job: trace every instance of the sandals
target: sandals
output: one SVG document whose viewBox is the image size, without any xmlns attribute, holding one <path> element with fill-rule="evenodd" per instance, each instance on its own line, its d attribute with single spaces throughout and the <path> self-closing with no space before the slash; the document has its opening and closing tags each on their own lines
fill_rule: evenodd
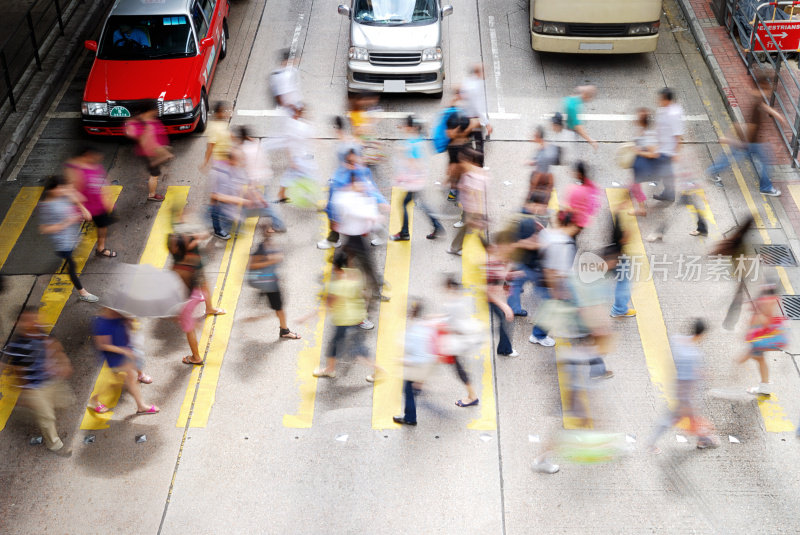
<svg viewBox="0 0 800 535">
<path fill-rule="evenodd" d="M 184 357 L 183 357 L 182 361 L 184 364 L 191 365 L 195 365 L 200 366 L 204 365 L 204 361 L 200 360 L 202 361 L 197 362 L 190 360 L 192 356 L 193 355 L 189 355 Z"/>
<path fill-rule="evenodd" d="M 206 312 L 207 317 L 209 315 L 215 316 L 227 314 L 226 310 L 221 308 L 217 309 L 215 309 L 210 312 Z"/>
<path fill-rule="evenodd" d="M 141 383 L 146 384 L 151 384 L 153 381 L 152 377 L 146 374 L 143 373 L 138 376 L 137 380 Z"/>
<path fill-rule="evenodd" d="M 102 403 L 98 402 L 95 406 L 90 405 L 86 407 L 98 414 L 102 414 L 108 412 L 110 409 Z"/>
<path fill-rule="evenodd" d="M 302 337 L 298 334 L 290 331 L 288 328 L 286 329 L 281 328 L 279 331 L 279 338 L 283 339 L 287 339 L 298 340 Z"/>
<path fill-rule="evenodd" d="M 164 196 L 159 194 L 155 194 L 154 196 L 149 196 L 147 197 L 147 201 L 158 202 L 163 202 L 165 198 Z"/>
<path fill-rule="evenodd" d="M 151 404 L 150 408 L 144 411 L 139 411 L 137 410 L 136 414 L 139 415 L 157 414 L 161 410 L 158 408 L 153 404 Z"/>
<path fill-rule="evenodd" d="M 96 256 L 101 257 L 109 258 L 113 258 L 117 257 L 117 252 L 106 248 L 101 250 L 99 249 L 95 251 Z"/>
<path fill-rule="evenodd" d="M 462 400 L 458 400 L 455 404 L 459 407 L 468 407 L 478 405 L 479 401 L 479 399 L 477 398 L 471 402 L 465 404 Z"/>
</svg>

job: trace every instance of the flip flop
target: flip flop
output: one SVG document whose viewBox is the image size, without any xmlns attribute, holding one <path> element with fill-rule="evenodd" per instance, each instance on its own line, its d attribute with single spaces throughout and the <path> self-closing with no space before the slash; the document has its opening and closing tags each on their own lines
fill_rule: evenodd
<svg viewBox="0 0 800 535">
<path fill-rule="evenodd" d="M 155 408 L 157 407 L 153 404 L 151 404 L 151 406 L 148 410 L 144 411 L 137 411 L 136 414 L 138 415 L 142 415 L 155 414 L 161 411 L 160 410 Z"/>
<path fill-rule="evenodd" d="M 477 405 L 479 403 L 479 399 L 477 397 L 475 400 L 469 403 L 463 403 L 462 400 L 458 400 L 455 404 L 456 406 L 463 407 L 468 407 Z"/>
<path fill-rule="evenodd" d="M 208 314 L 206 315 L 211 315 L 215 316 L 228 314 L 227 313 L 225 309 L 219 308 L 214 311 L 206 313 Z"/>
<path fill-rule="evenodd" d="M 187 356 L 183 357 L 182 362 L 185 364 L 190 365 L 194 365 L 201 366 L 205 363 L 201 360 L 200 362 L 196 362 L 189 360 L 191 356 L 190 354 L 189 356 Z"/>
<path fill-rule="evenodd" d="M 98 405 L 92 406 L 88 406 L 88 408 L 98 414 L 102 414 L 108 412 L 110 408 L 101 403 L 96 404 Z"/>
<path fill-rule="evenodd" d="M 139 375 L 137 379 L 140 383 L 146 384 L 150 384 L 154 381 L 151 379 L 153 378 L 148 375 L 143 373 L 144 374 Z"/>
<path fill-rule="evenodd" d="M 107 249 L 97 250 L 95 251 L 96 256 L 108 258 L 113 258 L 117 257 L 117 252 L 106 248 Z"/>
</svg>

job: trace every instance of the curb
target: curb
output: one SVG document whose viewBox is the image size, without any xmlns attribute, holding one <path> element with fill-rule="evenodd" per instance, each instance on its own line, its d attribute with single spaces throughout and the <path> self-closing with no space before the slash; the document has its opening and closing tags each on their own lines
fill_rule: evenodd
<svg viewBox="0 0 800 535">
<path fill-rule="evenodd" d="M 694 38 L 698 44 L 702 55 L 720 92 L 724 97 L 725 106 L 729 113 L 737 123 L 744 124 L 745 122 L 743 115 L 739 107 L 731 105 L 731 98 L 733 94 L 722 70 L 714 55 L 713 51 L 698 20 L 693 8 L 688 0 L 677 0 L 689 25 Z"/>
<path fill-rule="evenodd" d="M 51 100 L 65 76 L 68 68 L 73 62 L 81 48 L 83 39 L 89 25 L 96 25 L 98 12 L 107 5 L 106 0 L 96 0 L 85 14 L 80 24 L 63 47 L 61 55 L 56 61 L 55 67 L 48 75 L 28 108 L 24 113 L 10 137 L 0 157 L 0 177 L 4 176 L 6 172 L 33 130 L 35 122 L 42 118 L 42 114 Z"/>
</svg>

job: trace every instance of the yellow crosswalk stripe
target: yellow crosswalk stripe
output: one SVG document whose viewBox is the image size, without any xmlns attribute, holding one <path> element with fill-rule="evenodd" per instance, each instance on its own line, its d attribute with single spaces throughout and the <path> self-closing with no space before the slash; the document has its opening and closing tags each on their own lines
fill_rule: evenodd
<svg viewBox="0 0 800 535">
<path fill-rule="evenodd" d="M 201 351 L 205 348 L 205 366 L 193 366 L 189 382 L 176 426 L 185 427 L 191 415 L 190 427 L 206 427 L 214 401 L 221 368 L 233 325 L 234 318 L 249 258 L 250 251 L 259 217 L 251 217 L 246 220 L 241 227 L 235 240 L 231 240 L 227 243 L 235 242 L 231 248 L 226 247 L 226 252 L 217 281 L 214 301 L 228 312 L 224 315 L 211 317 L 211 326 L 206 325 L 200 345 Z"/>
<path fill-rule="evenodd" d="M 283 426 L 291 428 L 311 428 L 313 421 L 315 402 L 318 379 L 313 376 L 313 371 L 320 363 L 324 338 L 324 330 L 327 311 L 326 301 L 327 295 L 327 288 L 330 278 L 333 249 L 326 254 L 326 260 L 323 268 L 322 289 L 318 297 L 316 321 L 312 336 L 303 340 L 304 347 L 298 353 L 297 377 L 299 401 L 297 409 L 294 414 L 285 414 L 283 418 Z M 326 216 L 320 216 L 321 224 L 321 233 L 327 232 L 327 220 Z"/>
<path fill-rule="evenodd" d="M 48 333 L 56 323 L 73 290 L 72 282 L 67 274 L 56 273 L 52 277 L 41 299 L 40 320 Z M 9 375 L 4 374 L 0 378 L 0 432 L 4 429 L 19 396 L 20 391 L 11 384 Z M 76 248 L 73 252 L 73 259 L 76 265 L 76 272 L 81 273 L 96 242 L 96 228 L 92 225 L 85 225 L 83 234 Z M 114 205 L 122 189 L 122 186 L 106 186 L 103 191 Z"/>
<path fill-rule="evenodd" d="M 374 383 L 373 398 L 372 427 L 376 429 L 396 428 L 400 426 L 392 421 L 392 417 L 401 414 L 403 373 L 404 341 L 407 313 L 407 301 L 410 269 L 411 241 L 397 242 L 389 242 L 387 248 L 384 275 L 392 290 L 391 301 L 380 303 L 380 317 L 376 350 L 376 364 L 387 372 L 382 379 Z M 389 229 L 399 228 L 402 224 L 403 212 L 402 202 L 407 192 L 393 187 Z M 413 202 L 408 205 L 409 215 L 409 231 L 413 233 Z"/>
<path fill-rule="evenodd" d="M 139 263 L 152 265 L 162 269 L 166 264 L 168 256 L 167 237 L 171 230 L 171 221 L 173 209 L 178 206 L 183 207 L 186 203 L 189 191 L 189 186 L 168 186 L 164 200 L 159 208 L 144 249 L 140 257 Z M 114 408 L 118 402 L 121 395 L 124 378 L 119 374 L 114 373 L 108 365 L 104 362 L 96 380 L 91 395 L 94 396 L 97 391 L 104 391 L 98 400 L 109 408 Z M 100 414 L 87 407 L 84 413 L 80 429 L 85 430 L 96 430 L 109 428 L 109 423 L 113 416 L 113 410 Z M 107 387 L 113 384 L 113 388 Z"/>
<path fill-rule="evenodd" d="M 0 225 L 0 268 L 2 268 L 16 243 L 32 213 L 38 203 L 43 191 L 43 187 L 23 187 L 20 190 Z"/>
<path fill-rule="evenodd" d="M 473 296 L 476 308 L 474 318 L 491 331 L 491 318 L 485 289 L 486 283 L 484 266 L 486 265 L 486 253 L 477 234 L 471 233 L 465 237 L 462 250 L 462 284 L 465 290 Z M 482 363 L 480 398 L 480 412 L 479 417 L 473 420 L 467 425 L 468 429 L 477 430 L 493 430 L 497 428 L 493 370 L 493 350 L 490 336 L 484 343 L 479 353 L 474 357 Z"/>
</svg>

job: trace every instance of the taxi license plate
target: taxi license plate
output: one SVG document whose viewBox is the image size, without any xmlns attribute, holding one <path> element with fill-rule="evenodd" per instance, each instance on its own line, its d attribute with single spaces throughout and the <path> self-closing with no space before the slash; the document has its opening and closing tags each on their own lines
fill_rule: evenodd
<svg viewBox="0 0 800 535">
<path fill-rule="evenodd" d="M 405 84 L 405 80 L 384 80 L 384 92 L 389 93 L 403 93 L 406 91 Z"/>
<path fill-rule="evenodd" d="M 579 43 L 579 50 L 613 50 L 613 43 Z"/>
</svg>

